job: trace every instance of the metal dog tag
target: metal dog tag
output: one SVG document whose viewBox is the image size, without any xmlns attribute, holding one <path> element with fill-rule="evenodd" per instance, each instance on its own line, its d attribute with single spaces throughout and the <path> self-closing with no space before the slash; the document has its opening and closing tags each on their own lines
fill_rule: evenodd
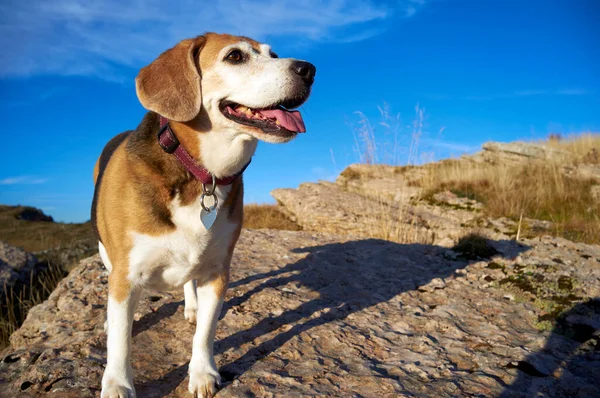
<svg viewBox="0 0 600 398">
<path fill-rule="evenodd" d="M 207 231 L 211 228 L 215 221 L 217 217 L 218 209 L 217 210 L 218 201 L 217 197 L 214 193 L 214 189 L 211 191 L 202 193 L 201 198 L 201 205 L 202 209 L 200 214 L 200 218 L 202 223 Z M 212 204 L 207 206 L 205 202 L 207 198 L 213 199 L 208 203 L 212 202 Z"/>
<path fill-rule="evenodd" d="M 203 224 L 207 231 L 211 228 L 215 221 L 217 217 L 217 210 L 218 209 L 214 208 L 211 210 L 207 211 L 204 209 L 201 210 L 200 218 L 202 223 Z"/>
</svg>

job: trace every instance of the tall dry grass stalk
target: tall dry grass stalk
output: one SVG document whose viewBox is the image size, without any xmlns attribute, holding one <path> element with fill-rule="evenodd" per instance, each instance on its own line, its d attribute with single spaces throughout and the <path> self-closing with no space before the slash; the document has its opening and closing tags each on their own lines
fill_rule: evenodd
<svg viewBox="0 0 600 398">
<path fill-rule="evenodd" d="M 425 110 L 417 104 L 415 108 L 415 114 L 414 119 L 410 124 L 403 126 L 399 114 L 392 114 L 388 103 L 378 108 L 380 121 L 374 126 L 362 112 L 357 112 L 359 119 L 357 127 L 353 129 L 355 148 L 361 163 L 367 164 L 410 165 L 416 164 L 419 156 L 419 144 L 424 132 Z M 416 220 L 410 213 L 410 204 L 402 202 L 391 203 L 375 193 L 364 199 L 356 200 L 357 212 L 366 215 L 367 233 L 369 237 L 401 243 L 432 243 L 432 233 L 417 225 Z"/>
<path fill-rule="evenodd" d="M 420 141 L 423 134 L 425 115 L 425 110 L 417 104 L 415 108 L 415 117 L 410 125 L 403 126 L 401 121 L 400 114 L 392 114 L 389 105 L 385 104 L 378 108 L 380 121 L 374 126 L 363 112 L 355 112 L 358 116 L 358 121 L 356 125 L 351 127 L 353 134 L 355 151 L 359 157 L 359 162 L 366 164 L 386 164 L 390 165 L 409 164 L 415 164 L 418 158 Z"/>
</svg>

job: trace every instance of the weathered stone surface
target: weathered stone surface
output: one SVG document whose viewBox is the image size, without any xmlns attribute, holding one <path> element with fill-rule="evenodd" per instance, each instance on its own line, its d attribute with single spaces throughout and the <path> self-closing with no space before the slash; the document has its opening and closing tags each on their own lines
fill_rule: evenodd
<svg viewBox="0 0 600 398">
<path fill-rule="evenodd" d="M 407 197 L 397 201 L 384 198 L 375 199 L 375 191 L 368 196 L 349 191 L 337 184 L 306 183 L 301 185 L 296 189 L 277 189 L 270 192 L 280 205 L 280 209 L 306 230 L 366 237 L 374 237 L 403 242 L 416 242 L 441 244 L 448 241 L 453 242 L 467 230 L 473 227 L 480 217 L 479 210 L 481 206 L 477 202 L 458 198 L 451 204 L 434 205 L 423 201 L 413 202 Z M 499 239 L 509 237 L 491 229 L 489 235 Z"/>
<path fill-rule="evenodd" d="M 0 289 L 2 293 L 0 297 L 4 296 L 6 290 L 14 287 L 18 284 L 28 283 L 31 273 L 36 271 L 38 267 L 38 261 L 34 255 L 21 249 L 0 241 Z"/>
<path fill-rule="evenodd" d="M 484 152 L 483 156 L 501 156 L 505 158 L 513 157 L 516 161 L 520 158 L 528 158 L 540 160 L 545 160 L 550 159 L 558 161 L 572 159 L 573 155 L 569 152 L 543 145 L 533 143 L 519 142 L 502 143 L 500 142 L 488 142 L 482 145 Z"/>
<path fill-rule="evenodd" d="M 447 248 L 424 244 L 399 244 L 380 240 L 351 238 L 319 233 L 250 230 L 243 233 L 234 256 L 232 281 L 218 326 L 215 350 L 224 382 L 220 397 L 260 396 L 354 396 L 377 397 L 418 396 L 480 396 L 531 397 L 538 392 L 547 397 L 579 396 L 588 397 L 600 395 L 600 355 L 592 321 L 582 333 L 581 319 L 599 319 L 600 306 L 581 304 L 580 309 L 563 317 L 561 329 L 538 331 L 537 324 L 542 310 L 524 296 L 517 300 L 507 300 L 505 287 L 495 282 L 513 275 L 555 274 L 574 296 L 600 297 L 600 249 L 596 246 L 576 244 L 562 239 L 546 238 L 517 243 L 504 240 L 490 242 L 499 253 L 494 259 L 469 262 L 448 254 Z M 46 302 L 32 309 L 25 324 L 11 337 L 11 346 L 3 352 L 0 367 L 0 396 L 98 397 L 102 371 L 105 364 L 105 335 L 102 327 L 105 318 L 106 274 L 97 256 L 83 261 L 57 288 Z M 187 368 L 194 328 L 184 320 L 182 292 L 147 294 L 136 311 L 133 335 L 133 361 L 138 397 L 187 397 Z M 568 335 L 569 326 L 578 333 Z"/>
<path fill-rule="evenodd" d="M 412 225 L 419 231 L 420 222 L 405 203 L 392 203 L 340 189 L 338 185 L 318 183 L 306 183 L 300 185 L 298 189 L 276 189 L 270 193 L 281 205 L 280 209 L 306 230 L 316 231 L 354 236 L 374 236 L 389 224 L 390 229 L 394 229 L 392 225 Z M 425 238 L 430 237 L 425 232 Z"/>
</svg>

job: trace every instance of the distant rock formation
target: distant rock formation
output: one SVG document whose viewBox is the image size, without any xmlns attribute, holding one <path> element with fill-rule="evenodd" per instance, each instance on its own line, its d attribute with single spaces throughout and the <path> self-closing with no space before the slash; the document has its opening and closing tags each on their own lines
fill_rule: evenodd
<svg viewBox="0 0 600 398">
<path fill-rule="evenodd" d="M 54 222 L 53 217 L 45 214 L 42 210 L 32 207 L 26 207 L 18 206 L 19 211 L 17 215 L 16 214 L 17 219 L 30 221 Z"/>
</svg>

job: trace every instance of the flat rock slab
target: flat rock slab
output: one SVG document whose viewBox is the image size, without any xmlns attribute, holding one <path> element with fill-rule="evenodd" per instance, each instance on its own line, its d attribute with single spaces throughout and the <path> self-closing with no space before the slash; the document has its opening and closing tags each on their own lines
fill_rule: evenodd
<svg viewBox="0 0 600 398">
<path fill-rule="evenodd" d="M 400 244 L 374 239 L 351 240 L 321 233 L 244 230 L 232 264 L 232 281 L 218 326 L 215 353 L 225 383 L 218 397 L 324 396 L 359 397 L 437 396 L 518 397 L 600 396 L 600 355 L 597 349 L 551 331 L 539 332 L 535 326 L 537 316 L 532 305 L 509 299 L 503 291 L 490 286 L 485 277 L 501 270 L 489 269 L 489 261 L 467 262 L 436 245 Z M 2 352 L 0 367 L 0 396 L 13 397 L 26 396 L 97 397 L 106 360 L 104 324 L 108 276 L 97 256 L 84 261 L 63 280 L 47 301 L 31 310 L 24 325 L 11 337 L 11 346 Z M 187 370 L 194 327 L 184 320 L 182 292 L 148 294 L 139 305 L 133 329 L 133 364 L 138 397 L 183 397 L 187 396 Z M 491 242 L 500 253 L 494 261 L 504 264 L 526 264 L 549 256 L 556 242 L 551 240 L 521 244 L 508 241 Z M 599 278 L 600 249 L 582 245 L 579 252 L 570 250 L 570 258 L 557 266 L 577 266 L 593 286 Z"/>
</svg>

